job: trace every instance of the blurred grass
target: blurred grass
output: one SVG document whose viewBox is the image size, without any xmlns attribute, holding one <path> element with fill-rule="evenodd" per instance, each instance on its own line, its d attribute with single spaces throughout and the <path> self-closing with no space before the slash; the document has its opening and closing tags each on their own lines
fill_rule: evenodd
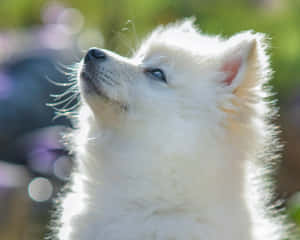
<svg viewBox="0 0 300 240">
<path fill-rule="evenodd" d="M 300 230 L 300 193 L 296 193 L 290 200 L 288 206 L 289 206 L 288 211 L 289 216 L 291 220 L 295 222 L 299 227 Z"/>
<path fill-rule="evenodd" d="M 300 206 L 295 206 L 294 208 L 290 208 L 289 211 L 289 215 L 290 213 L 291 218 L 295 223 L 296 221 L 296 224 L 300 226 Z"/>
</svg>

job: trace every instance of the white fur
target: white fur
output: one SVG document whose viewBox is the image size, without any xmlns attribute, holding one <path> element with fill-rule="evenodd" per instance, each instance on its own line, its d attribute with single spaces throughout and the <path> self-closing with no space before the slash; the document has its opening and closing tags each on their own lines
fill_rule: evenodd
<svg viewBox="0 0 300 240">
<path fill-rule="evenodd" d="M 76 155 L 76 166 L 72 175 L 69 192 L 63 197 L 58 236 L 60 240 L 231 240 L 273 240 L 282 238 L 282 230 L 253 205 L 258 193 L 251 177 L 259 171 L 257 157 L 258 153 L 264 153 L 266 145 L 270 144 L 271 128 L 266 117 L 271 113 L 264 99 L 267 95 L 263 87 L 270 75 L 269 63 L 263 33 L 243 32 L 226 39 L 216 36 L 208 36 L 199 32 L 190 20 L 185 21 L 158 28 L 150 34 L 133 57 L 125 58 L 106 50 L 109 60 L 100 64 L 96 77 L 105 98 L 86 90 L 83 81 L 79 79 L 79 87 L 82 94 L 82 105 L 79 112 L 78 130 L 74 134 L 74 151 Z M 240 69 L 230 85 L 224 83 L 228 73 L 222 70 L 222 66 L 236 59 L 241 59 Z M 144 73 L 144 69 L 149 67 L 163 69 L 167 78 L 168 85 Z M 113 86 L 103 83 L 102 76 L 114 82 Z"/>
</svg>

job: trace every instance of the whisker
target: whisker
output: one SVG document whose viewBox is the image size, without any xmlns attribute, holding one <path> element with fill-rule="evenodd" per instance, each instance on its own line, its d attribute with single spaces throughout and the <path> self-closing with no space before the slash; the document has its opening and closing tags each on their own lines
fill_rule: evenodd
<svg viewBox="0 0 300 240">
<path fill-rule="evenodd" d="M 73 106 L 68 108 L 62 109 L 55 107 L 53 107 L 55 110 L 61 113 L 70 112 L 70 111 L 75 109 L 76 108 L 80 105 L 80 102 L 77 102 L 77 103 L 73 105 Z"/>
<path fill-rule="evenodd" d="M 56 86 L 62 87 L 66 87 L 66 90 L 64 92 L 56 94 L 49 95 L 54 98 L 54 103 L 47 103 L 46 105 L 52 108 L 55 114 L 54 119 L 63 116 L 69 117 L 73 117 L 78 115 L 74 110 L 80 106 L 80 95 L 77 82 L 77 70 L 80 63 L 77 63 L 72 66 L 66 66 L 62 64 L 58 63 L 56 66 L 57 70 L 64 74 L 67 78 L 68 82 L 60 82 L 54 81 L 48 77 L 47 78 L 48 81 Z"/>
<path fill-rule="evenodd" d="M 60 117 L 65 117 L 69 118 L 69 119 L 78 117 L 78 114 L 74 112 L 64 112 L 66 113 L 59 112 L 55 112 L 55 116 L 53 118 L 54 120 Z"/>
<path fill-rule="evenodd" d="M 70 89 L 72 88 L 69 89 L 62 93 L 58 94 L 53 94 L 49 95 L 54 98 L 55 98 L 55 101 L 59 100 L 64 97 L 68 95 L 68 94 L 77 93 L 79 92 L 78 89 Z"/>
<path fill-rule="evenodd" d="M 77 98 L 78 101 L 78 95 L 76 95 L 74 94 L 73 98 L 72 98 L 67 102 L 63 105 L 62 109 L 67 109 L 67 107 L 69 107 L 72 102 Z"/>
<path fill-rule="evenodd" d="M 60 63 L 56 63 L 56 68 L 57 66 L 58 70 L 65 70 L 70 71 L 66 73 L 69 74 L 75 71 L 77 71 L 75 70 L 79 67 L 77 66 L 80 65 L 80 62 L 76 62 L 78 63 L 75 63 L 71 65 L 67 65 Z"/>
<path fill-rule="evenodd" d="M 66 92 L 68 91 L 64 92 L 60 94 L 50 94 L 50 96 L 54 98 L 55 101 L 58 101 L 65 96 L 69 94 L 73 94 L 72 93 L 71 91 Z"/>
<path fill-rule="evenodd" d="M 74 94 L 70 96 L 65 99 L 62 100 L 54 103 L 47 103 L 47 106 L 52 106 L 50 107 L 54 106 L 57 106 L 62 104 L 70 100 L 70 99 L 74 99 L 78 96 L 75 94 Z"/>
<path fill-rule="evenodd" d="M 57 82 L 51 79 L 49 78 L 51 77 L 46 76 L 46 80 L 53 84 L 57 86 L 70 86 L 76 84 L 73 82 L 68 82 L 70 83 L 62 82 Z"/>
</svg>

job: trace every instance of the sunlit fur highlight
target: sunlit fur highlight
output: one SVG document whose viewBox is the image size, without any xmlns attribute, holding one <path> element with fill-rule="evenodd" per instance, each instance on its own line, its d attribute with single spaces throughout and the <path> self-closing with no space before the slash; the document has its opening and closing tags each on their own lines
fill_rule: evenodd
<svg viewBox="0 0 300 240">
<path fill-rule="evenodd" d="M 58 240 L 83 240 L 87 239 L 104 240 L 242 240 L 274 240 L 285 239 L 288 228 L 284 217 L 277 214 L 263 202 L 271 202 L 273 188 L 269 181 L 265 182 L 276 164 L 277 154 L 280 147 L 276 138 L 276 128 L 270 123 L 276 113 L 268 99 L 270 94 L 265 86 L 271 75 L 265 35 L 250 31 L 237 34 L 227 39 L 217 36 L 209 36 L 202 33 L 194 26 L 190 19 L 176 23 L 159 27 L 150 34 L 131 58 L 124 58 L 106 50 L 110 61 L 101 65 L 101 71 L 110 71 L 117 84 L 113 86 L 101 85 L 108 101 L 97 95 L 85 92 L 82 80 L 78 79 L 78 84 L 81 94 L 81 104 L 78 115 L 78 122 L 74 123 L 76 128 L 72 135 L 72 151 L 76 154 L 75 165 L 68 189 L 60 199 L 61 203 L 57 221 L 56 236 Z M 229 86 L 224 83 L 227 73 L 221 71 L 222 66 L 236 57 L 242 59 L 241 66 L 233 82 Z M 167 85 L 147 76 L 143 70 L 150 67 L 159 67 L 163 69 L 169 81 Z M 127 109 L 122 109 L 119 103 L 126 105 Z"/>
</svg>

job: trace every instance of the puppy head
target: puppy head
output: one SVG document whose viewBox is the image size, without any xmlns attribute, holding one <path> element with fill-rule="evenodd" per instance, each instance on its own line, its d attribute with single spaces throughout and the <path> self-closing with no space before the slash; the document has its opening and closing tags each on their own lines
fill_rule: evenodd
<svg viewBox="0 0 300 240">
<path fill-rule="evenodd" d="M 163 27 L 159 27 L 148 36 L 134 55 L 130 58 L 125 58 L 107 50 L 93 48 L 88 51 L 82 62 L 82 66 L 79 72 L 79 84 L 84 100 L 99 121 L 107 121 L 119 124 L 121 123 L 112 119 L 122 119 L 123 123 L 140 122 L 142 125 L 175 128 L 179 123 L 182 130 L 191 125 L 194 132 L 197 128 L 214 129 L 235 124 L 246 124 L 254 118 L 263 107 L 258 107 L 263 97 L 262 86 L 269 77 L 268 60 L 265 49 L 264 35 L 250 32 L 242 32 L 228 39 L 203 34 L 195 28 L 192 21 L 187 20 Z"/>
</svg>

